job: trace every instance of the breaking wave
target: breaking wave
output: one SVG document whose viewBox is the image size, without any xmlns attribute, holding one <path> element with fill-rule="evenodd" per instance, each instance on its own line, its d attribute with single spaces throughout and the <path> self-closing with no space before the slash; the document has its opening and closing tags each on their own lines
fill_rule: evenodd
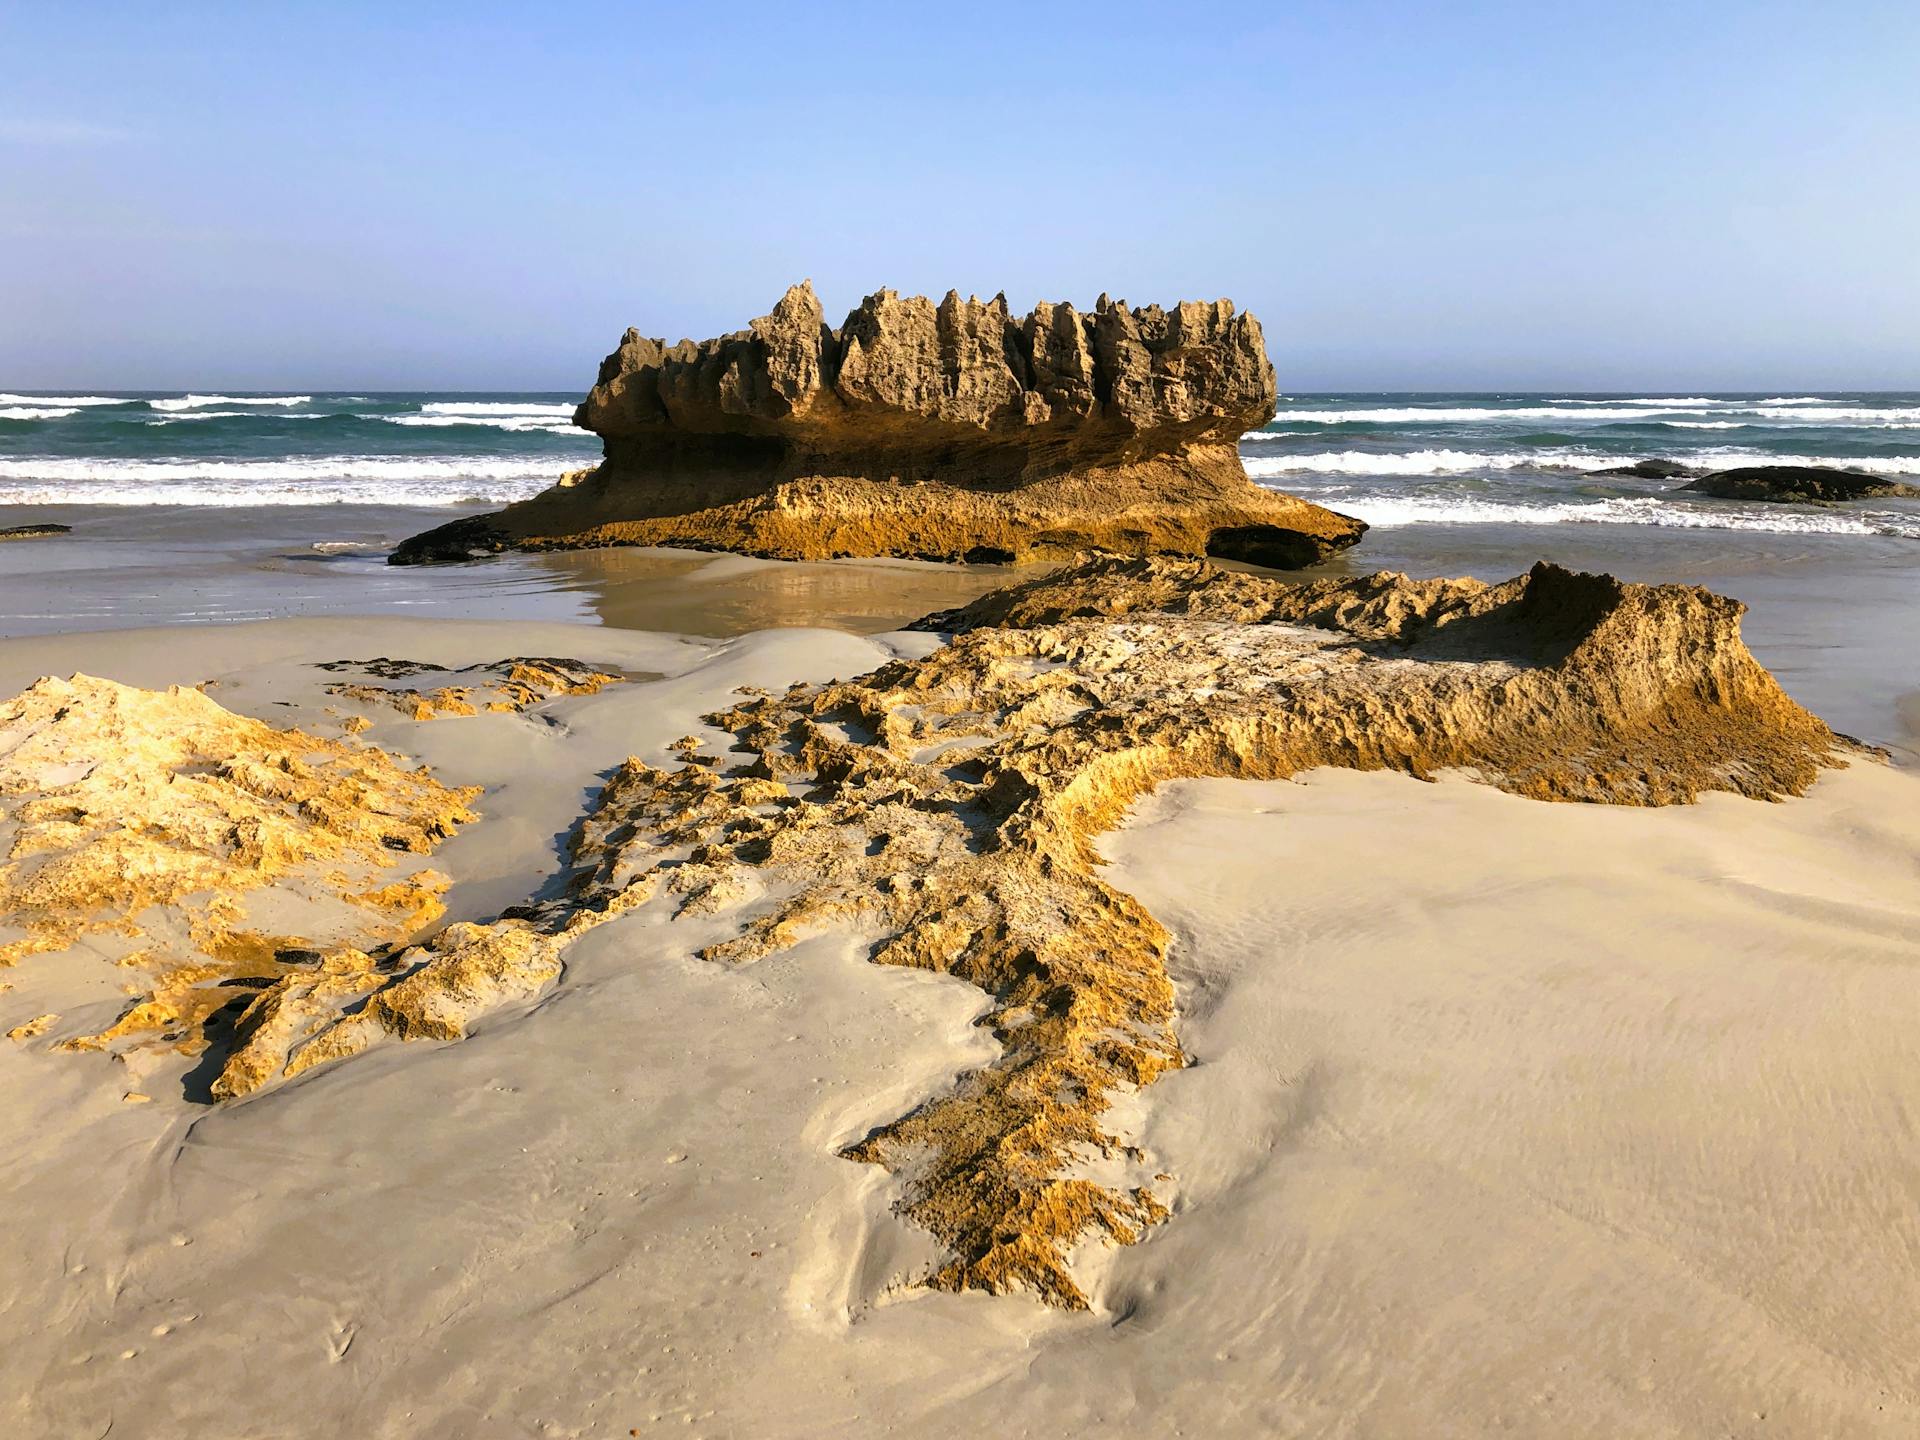
<svg viewBox="0 0 1920 1440">
<path fill-rule="evenodd" d="M 423 415 L 493 415 L 556 416 L 570 418 L 576 409 L 575 404 L 538 402 L 478 402 L 455 401 L 451 402 L 433 402 L 422 404 L 420 410 Z"/>
<path fill-rule="evenodd" d="M 1840 422 L 1920 419 L 1920 407 L 1885 407 L 1810 405 L 1790 399 L 1755 403 L 1706 402 L 1711 408 L 1691 402 L 1651 403 L 1604 407 L 1595 402 L 1509 407 L 1398 407 L 1374 409 L 1288 409 L 1276 414 L 1275 423 L 1406 425 L 1552 420 L 1602 421 L 1659 420 L 1692 412 L 1715 416 L 1748 415 L 1773 421 L 1792 420 L 1824 425 Z M 1271 435 L 1271 431 L 1252 431 L 1247 438 Z"/>
<path fill-rule="evenodd" d="M 77 408 L 136 404 L 140 401 L 104 396 L 48 396 L 0 393 L 0 405 L 13 406 Z"/>
<path fill-rule="evenodd" d="M 528 497 L 556 481 L 564 467 L 544 459 L 485 457 L 324 457 L 264 461 L 220 460 L 0 459 L 0 504 L 267 506 L 345 503 L 406 505 L 505 502 Z"/>
<path fill-rule="evenodd" d="M 515 432 L 542 432 L 563 435 L 579 436 L 584 433 L 569 422 L 558 423 L 548 414 L 422 414 L 405 415 L 361 416 L 362 419 L 376 419 L 400 426 L 439 428 L 464 427 L 483 427 Z"/>
<path fill-rule="evenodd" d="M 1485 453 L 1441 448 L 1399 453 L 1348 451 L 1280 456 L 1257 455 L 1244 460 L 1245 468 L 1254 478 L 1300 474 L 1372 476 L 1438 476 L 1521 469 L 1588 471 L 1631 463 L 1633 457 L 1571 449 Z M 1801 457 L 1754 449 L 1719 448 L 1688 453 L 1687 460 L 1709 470 L 1768 464 L 1786 464 L 1845 469 L 1886 476 L 1920 475 L 1920 456 L 1838 457 Z"/>
<path fill-rule="evenodd" d="M 312 395 L 260 397 L 235 396 L 190 393 L 179 397 L 147 401 L 151 409 L 168 412 L 199 409 L 215 406 L 241 405 L 246 406 L 295 406 L 311 403 Z"/>
<path fill-rule="evenodd" d="M 1888 513 L 1741 509 L 1720 502 L 1710 508 L 1654 497 L 1616 498 L 1576 501 L 1492 501 L 1441 496 L 1328 495 L 1315 498 L 1372 525 L 1385 527 L 1426 524 L 1612 524 L 1789 534 L 1835 534 L 1920 539 L 1920 519 Z"/>
</svg>

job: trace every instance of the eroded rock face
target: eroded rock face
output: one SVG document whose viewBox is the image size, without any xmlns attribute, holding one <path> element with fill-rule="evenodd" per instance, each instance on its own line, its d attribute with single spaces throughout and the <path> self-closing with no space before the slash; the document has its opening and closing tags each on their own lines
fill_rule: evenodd
<svg viewBox="0 0 1920 1440">
<path fill-rule="evenodd" d="M 1165 961 L 1169 934 L 1141 904 L 1104 882 L 1094 842 L 1139 798 L 1167 780 L 1207 776 L 1277 779 L 1325 764 L 1426 775 L 1452 768 L 1532 799 L 1651 805 L 1685 802 L 1710 789 L 1769 799 L 1799 792 L 1849 747 L 1781 691 L 1740 642 L 1740 604 L 1692 587 L 1635 585 L 1545 565 L 1498 585 L 1387 574 L 1301 585 L 1177 560 L 1099 558 L 921 622 L 953 637 L 939 650 L 850 680 L 757 693 L 706 719 L 718 734 L 681 740 L 670 765 L 625 761 L 570 840 L 571 876 L 559 894 L 383 958 L 346 947 L 308 956 L 256 995 L 213 1091 L 230 1098 L 392 1038 L 458 1039 L 478 1014 L 552 983 L 573 938 L 645 903 L 740 919 L 736 936 L 704 952 L 713 961 L 752 960 L 836 923 L 876 935 L 873 960 L 951 973 L 984 989 L 1000 1056 L 845 1152 L 901 1174 L 904 1214 L 943 1241 L 948 1258 L 925 1279 L 938 1287 L 1028 1291 L 1068 1308 L 1088 1303 L 1068 1264 L 1073 1245 L 1096 1236 L 1127 1244 L 1167 1217 L 1151 1164 L 1106 1119 L 1113 1100 L 1185 1064 Z"/>
<path fill-rule="evenodd" d="M 1277 390 L 1258 321 L 1224 301 L 1131 309 L 1102 297 L 1090 314 L 1050 303 L 1015 317 L 1004 302 L 872 294 L 834 331 L 804 283 L 741 334 L 670 346 L 629 329 L 575 418 L 606 441 L 602 465 L 498 514 L 456 522 L 407 541 L 392 557 L 397 564 L 463 558 L 502 549 L 625 544 L 679 545 L 793 559 L 894 555 L 945 560 L 1001 561 L 1066 556 L 1085 550 L 1219 556 L 1286 568 L 1313 563 L 1359 539 L 1362 523 L 1250 483 L 1237 455 L 1238 436 L 1272 418 Z"/>
<path fill-rule="evenodd" d="M 1141 905 L 1101 880 L 1093 840 L 1162 781 L 1201 776 L 1280 778 L 1323 764 L 1427 774 L 1456 766 L 1535 799 L 1657 804 L 1687 801 L 1709 788 L 1767 798 L 1801 791 L 1835 751 L 1836 737 L 1788 698 L 1739 641 L 1740 604 L 1689 587 L 1632 585 L 1544 565 L 1500 585 L 1388 575 L 1294 585 L 1186 561 L 1100 560 L 1002 592 L 926 623 L 959 633 L 946 648 L 851 681 L 751 698 L 710 720 L 727 735 L 726 762 L 659 770 L 631 760 L 603 794 L 592 825 L 621 841 L 610 873 L 663 884 L 689 907 L 716 909 L 742 894 L 742 875 L 769 871 L 763 890 L 791 897 L 709 956 L 750 960 L 829 923 L 855 921 L 883 931 L 873 959 L 953 973 L 987 990 L 1002 1057 L 847 1152 L 912 1176 L 904 1213 L 940 1237 L 953 1257 L 930 1280 L 948 1288 L 1029 1289 L 1062 1306 L 1086 1303 L 1065 1258 L 1089 1234 L 1129 1243 L 1166 1214 L 1146 1174 L 1117 1185 L 1084 1178 L 1086 1155 L 1139 1161 L 1101 1121 L 1112 1098 L 1183 1064 L 1165 961 L 1168 933 Z"/>
</svg>

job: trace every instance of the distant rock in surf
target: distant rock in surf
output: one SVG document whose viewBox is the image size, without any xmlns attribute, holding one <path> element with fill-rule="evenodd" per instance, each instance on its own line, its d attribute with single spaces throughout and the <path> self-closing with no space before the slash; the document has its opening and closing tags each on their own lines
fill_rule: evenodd
<svg viewBox="0 0 1920 1440">
<path fill-rule="evenodd" d="M 991 563 L 1066 556 L 1085 550 L 1216 557 L 1290 569 L 1311 564 L 1355 543 L 1364 523 L 1251 483 L 1238 457 L 1238 436 L 1272 418 L 1278 392 L 1258 321 L 1224 301 L 1131 309 L 1102 296 L 1091 313 L 1045 302 L 1023 317 L 1011 314 L 1004 298 L 934 301 L 883 290 L 867 297 L 837 331 L 828 327 L 810 284 L 798 285 L 746 332 L 670 346 L 629 329 L 574 419 L 606 442 L 604 463 L 525 502 L 411 537 L 389 558 L 397 564 L 458 560 L 503 550 L 665 544 L 791 559 L 885 556 Z"/>
<path fill-rule="evenodd" d="M 1873 498 L 1920 498 L 1920 487 L 1860 472 L 1817 466 L 1767 465 L 1724 470 L 1705 475 L 1680 489 L 1720 498 L 1789 503 L 1834 503 Z"/>
<path fill-rule="evenodd" d="M 53 537 L 71 533 L 72 526 L 49 523 L 45 524 L 32 524 L 0 529 L 0 541 L 37 539 Z"/>
<path fill-rule="evenodd" d="M 1628 477 L 1660 480 L 1697 477 L 1707 473 L 1700 468 L 1662 459 L 1640 460 L 1632 464 L 1601 469 L 1589 473 L 1596 476 L 1611 477 Z"/>
</svg>

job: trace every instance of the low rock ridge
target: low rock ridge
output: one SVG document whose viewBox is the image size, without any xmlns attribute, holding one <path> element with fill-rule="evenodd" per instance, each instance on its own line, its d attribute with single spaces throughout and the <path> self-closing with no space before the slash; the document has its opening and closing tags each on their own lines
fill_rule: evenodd
<svg viewBox="0 0 1920 1440">
<path fill-rule="evenodd" d="M 897 1211 L 941 1242 L 942 1258 L 917 1278 L 938 1288 L 1029 1292 L 1064 1308 L 1088 1305 L 1072 1252 L 1088 1239 L 1130 1244 L 1177 1212 L 1178 1182 L 1135 1142 L 1116 1103 L 1185 1065 L 1163 924 L 1104 878 L 1096 840 L 1160 784 L 1201 776 L 1278 779 L 1321 766 L 1465 776 L 1533 800 L 1666 806 L 1719 790 L 1766 800 L 1795 794 L 1858 750 L 1790 699 L 1741 642 L 1741 604 L 1689 586 L 1632 584 L 1543 564 L 1504 583 L 1375 575 L 1300 583 L 1165 558 L 1100 557 L 921 621 L 946 643 L 850 679 L 747 692 L 662 753 L 618 765 L 569 838 L 566 878 L 486 924 L 451 924 L 418 944 L 369 948 L 356 932 L 390 927 L 358 917 L 341 938 L 303 950 L 283 936 L 269 961 L 208 944 L 204 963 L 174 970 L 91 1045 L 121 1045 L 158 1025 L 185 1039 L 231 1008 L 210 1098 L 230 1101 L 389 1042 L 460 1039 L 475 1016 L 535 996 L 558 978 L 575 939 L 642 906 L 736 922 L 704 959 L 749 962 L 836 924 L 873 936 L 872 960 L 948 973 L 986 991 L 997 1056 L 841 1152 L 898 1173 Z M 42 851 L 185 814 L 169 866 L 196 882 L 259 884 L 350 846 L 425 849 L 473 800 L 376 751 L 269 730 L 185 691 L 158 696 L 88 681 L 79 693 L 45 681 L 0 714 L 0 818 L 28 823 L 1 878 L 44 935 L 27 952 L 68 945 L 83 925 L 138 918 L 96 863 L 52 886 Z M 176 781 L 116 782 L 153 750 L 152 730 L 185 726 L 206 759 Z M 36 1045 L 58 1017 L 38 1015 L 15 1026 L 17 1043 Z"/>
<path fill-rule="evenodd" d="M 1091 313 L 1046 302 L 1017 317 L 1004 301 L 871 294 L 834 330 L 809 284 L 800 284 L 743 333 L 671 346 L 628 329 L 574 419 L 605 441 L 605 461 L 506 511 L 455 522 L 406 541 L 391 557 L 395 564 L 456 560 L 500 550 L 650 544 L 729 550 L 788 560 L 882 555 L 983 563 L 1066 557 L 1081 551 L 1210 555 L 1289 569 L 1313 563 L 1358 540 L 1363 523 L 1251 483 L 1237 455 L 1238 437 L 1272 418 L 1278 391 L 1258 321 L 1225 300 L 1132 308 L 1101 296 Z"/>
</svg>

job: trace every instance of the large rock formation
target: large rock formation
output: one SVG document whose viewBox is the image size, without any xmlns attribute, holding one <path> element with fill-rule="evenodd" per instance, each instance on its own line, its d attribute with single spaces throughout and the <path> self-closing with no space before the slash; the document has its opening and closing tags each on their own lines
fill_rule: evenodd
<svg viewBox="0 0 1920 1440">
<path fill-rule="evenodd" d="M 605 440 L 605 461 L 506 511 L 451 523 L 404 542 L 393 563 L 457 560 L 500 550 L 655 543 L 799 559 L 889 555 L 984 563 L 1067 556 L 1090 548 L 1132 554 L 1210 555 L 1290 569 L 1312 563 L 1358 540 L 1363 523 L 1250 483 L 1237 455 L 1238 436 L 1272 418 L 1277 390 L 1258 321 L 1224 301 L 1131 309 L 1101 297 L 1091 314 L 1048 303 L 1016 318 L 1005 302 L 870 295 L 833 331 L 809 285 L 798 285 L 745 333 L 670 346 L 629 329 L 574 419 Z"/>
</svg>

